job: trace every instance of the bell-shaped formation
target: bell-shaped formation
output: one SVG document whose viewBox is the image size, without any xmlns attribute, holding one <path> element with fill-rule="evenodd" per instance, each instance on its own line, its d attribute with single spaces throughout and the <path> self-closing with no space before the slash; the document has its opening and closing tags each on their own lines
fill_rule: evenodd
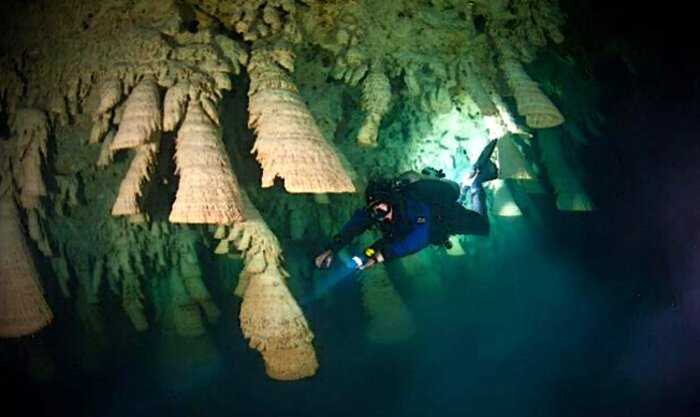
<svg viewBox="0 0 700 417">
<path fill-rule="evenodd" d="M 111 121 L 113 110 L 122 99 L 123 93 L 123 89 L 122 82 L 117 79 L 108 79 L 102 83 L 100 91 L 100 102 L 96 110 L 93 114 L 93 119 L 94 123 L 89 141 L 90 144 L 95 144 L 100 142 L 108 132 L 111 126 Z"/>
<path fill-rule="evenodd" d="M 180 178 L 176 199 L 171 211 L 169 219 L 171 223 L 230 224 L 242 220 L 240 189 L 238 182 L 232 171 L 229 158 L 221 137 L 221 132 L 203 109 L 199 100 L 190 99 L 186 116 L 178 132 L 175 157 Z"/>
<path fill-rule="evenodd" d="M 97 165 L 101 167 L 109 164 L 113 153 L 122 149 L 135 149 L 136 152 L 129 169 L 120 186 L 118 196 L 112 208 L 112 216 L 131 216 L 132 221 L 139 221 L 143 219 L 139 201 L 142 194 L 142 187 L 147 182 L 156 162 L 162 125 L 162 118 L 160 98 L 160 92 L 157 84 L 150 78 L 145 78 L 136 86 L 126 102 L 124 112 L 121 118 L 118 131 L 114 137 L 109 136 L 105 141 Z M 95 115 L 98 119 L 95 126 L 104 122 L 106 126 L 105 131 L 109 129 L 112 109 L 121 97 L 121 81 L 107 80 L 103 85 L 100 104 Z M 90 141 L 96 143 L 101 139 L 101 135 L 91 137 Z M 102 134 L 102 129 L 97 127 L 98 133 Z"/>
<path fill-rule="evenodd" d="M 184 81 L 180 81 L 168 89 L 165 95 L 164 102 L 163 129 L 166 132 L 174 131 L 185 115 L 189 98 L 190 84 Z"/>
<path fill-rule="evenodd" d="M 49 324 L 53 320 L 53 315 L 42 293 L 42 289 L 33 260 L 22 230 L 16 205 L 7 189 L 0 198 L 0 264 L 0 337 L 10 338 L 33 334 Z"/>
<path fill-rule="evenodd" d="M 45 113 L 36 109 L 18 109 L 16 113 L 11 120 L 11 129 L 16 137 L 15 178 L 20 190 L 19 202 L 24 209 L 34 209 L 40 207 L 40 198 L 46 195 L 46 187 L 42 177 L 41 167 L 43 161 L 47 154 L 47 144 L 49 132 L 49 123 Z"/>
<path fill-rule="evenodd" d="M 115 130 L 110 130 L 105 136 L 102 144 L 101 144 L 97 162 L 96 163 L 97 168 L 105 168 L 109 166 L 113 161 L 114 153 L 111 149 L 111 144 L 115 135 Z"/>
<path fill-rule="evenodd" d="M 44 145 L 37 141 L 32 141 L 29 145 L 24 157 L 21 162 L 22 167 L 21 184 L 20 182 L 21 190 L 20 201 L 23 208 L 30 209 L 37 209 L 40 205 L 40 198 L 47 193 L 45 184 L 42 177 L 41 169 L 42 161 L 45 156 L 46 149 Z"/>
<path fill-rule="evenodd" d="M 378 144 L 377 139 L 379 126 L 382 118 L 389 109 L 391 100 L 391 88 L 389 80 L 385 74 L 381 69 L 374 68 L 365 79 L 362 86 L 362 108 L 367 114 L 364 122 L 358 134 L 357 141 L 359 145 L 370 147 L 376 147 Z"/>
<path fill-rule="evenodd" d="M 294 380 L 310 376 L 316 373 L 318 364 L 312 342 L 313 336 L 301 310 L 284 282 L 282 271 L 274 267 L 267 267 L 264 272 L 251 276 L 245 292 L 240 314 L 240 320 L 244 336 L 249 340 L 250 346 L 260 351 L 265 361 L 267 374 L 272 378 L 282 380 Z"/>
<path fill-rule="evenodd" d="M 112 215 L 117 216 L 131 216 L 141 214 L 141 211 L 138 200 L 142 193 L 142 186 L 149 178 L 151 169 L 154 164 L 158 150 L 158 143 L 148 143 L 139 146 L 136 150 L 136 153 L 127 173 L 120 185 L 119 193 L 115 202 L 112 208 Z"/>
<path fill-rule="evenodd" d="M 314 337 L 300 308 L 287 287 L 285 279 L 288 275 L 281 265 L 281 249 L 277 239 L 247 197 L 243 195 L 246 221 L 234 225 L 229 234 L 221 241 L 216 253 L 224 253 L 229 250 L 229 243 L 243 253 L 244 269 L 240 274 L 236 294 L 244 296 L 240 314 L 241 328 L 251 347 L 260 351 L 265 362 L 267 374 L 274 379 L 283 380 L 296 380 L 314 375 L 318 367 L 318 363 L 312 341 Z"/>
<path fill-rule="evenodd" d="M 136 86 L 128 98 L 125 104 L 124 112 L 121 118 L 118 131 L 111 144 L 112 151 L 135 148 L 141 145 L 152 142 L 156 139 L 156 137 L 162 130 L 162 121 L 160 92 L 158 86 L 155 81 L 150 78 L 145 78 Z"/>
<path fill-rule="evenodd" d="M 529 77 L 519 62 L 512 58 L 504 58 L 501 62 L 501 67 L 505 74 L 507 82 L 515 97 L 518 113 L 526 117 L 526 122 L 528 126 L 538 129 L 556 127 L 564 122 L 564 117 L 545 94 L 541 91 L 537 83 Z"/>
<path fill-rule="evenodd" d="M 108 79 L 102 82 L 100 90 L 100 101 L 93 115 L 93 119 L 96 119 L 102 115 L 109 112 L 121 101 L 123 93 L 123 88 L 121 80 L 117 79 Z"/>
<path fill-rule="evenodd" d="M 275 53 L 262 49 L 255 49 L 247 68 L 251 78 L 249 112 L 249 127 L 254 128 L 257 138 L 252 152 L 257 152 L 257 160 L 261 164 L 263 172 L 261 182 L 263 187 L 271 187 L 277 177 L 284 179 L 285 189 L 291 193 L 331 193 L 354 192 L 355 188 L 334 147 L 326 141 L 292 80 L 283 67 L 275 61 Z M 292 65 L 288 62 L 284 62 L 287 67 Z M 285 57 L 289 55 L 276 54 Z"/>
<path fill-rule="evenodd" d="M 388 344 L 405 340 L 415 335 L 415 327 L 410 314 L 391 281 L 384 265 L 378 265 L 362 273 L 362 296 L 365 308 L 370 318 L 368 333 L 369 340 L 375 343 Z"/>
<path fill-rule="evenodd" d="M 559 136 L 546 131 L 540 131 L 538 137 L 538 143 L 541 150 L 541 157 L 550 181 L 556 193 L 556 203 L 559 210 L 568 211 L 592 211 L 594 207 L 573 167 L 570 163 L 565 153 Z"/>
</svg>

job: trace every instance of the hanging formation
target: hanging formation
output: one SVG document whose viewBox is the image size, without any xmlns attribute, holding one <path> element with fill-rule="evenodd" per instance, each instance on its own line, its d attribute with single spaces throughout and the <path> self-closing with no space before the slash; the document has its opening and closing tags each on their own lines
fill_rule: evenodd
<svg viewBox="0 0 700 417">
<path fill-rule="evenodd" d="M 362 87 L 362 108 L 367 114 L 364 122 L 358 134 L 357 141 L 360 146 L 374 147 L 378 146 L 378 133 L 379 127 L 382 117 L 386 114 L 389 109 L 391 100 L 391 89 L 390 82 L 381 65 L 374 65 L 372 69 L 363 82 Z"/>
<path fill-rule="evenodd" d="M 262 187 L 270 187 L 278 177 L 284 180 L 284 188 L 291 193 L 335 193 L 354 192 L 355 188 L 347 171 L 333 147 L 322 135 L 291 77 L 286 71 L 293 71 L 293 56 L 289 50 L 258 45 L 254 49 L 247 69 L 251 80 L 249 91 L 250 98 L 248 126 L 256 132 L 256 139 L 253 151 L 263 170 L 261 182 Z"/>
<path fill-rule="evenodd" d="M 180 179 L 176 199 L 171 211 L 169 219 L 172 223 L 230 224 L 242 220 L 239 184 L 233 173 L 230 162 L 223 143 L 220 130 L 215 122 L 204 110 L 200 102 L 190 99 L 185 118 L 178 132 L 175 158 Z"/>
<path fill-rule="evenodd" d="M 530 78 L 525 71 L 522 66 L 516 59 L 506 57 L 501 60 L 501 67 L 504 72 L 508 85 L 513 92 L 516 102 L 518 113 L 526 117 L 526 121 L 527 125 L 533 128 L 540 129 L 549 128 L 557 126 L 564 122 L 564 117 L 550 100 L 540 89 L 537 83 Z"/>
<path fill-rule="evenodd" d="M 285 283 L 288 274 L 282 266 L 282 257 L 280 244 L 259 213 L 245 195 L 243 195 L 246 221 L 234 225 L 228 234 L 221 232 L 222 239 L 216 252 L 221 254 L 229 252 L 230 244 L 243 254 L 244 267 L 240 274 L 238 283 L 235 293 L 243 298 L 240 313 L 241 328 L 251 347 L 257 349 L 262 355 L 265 362 L 267 374 L 274 379 L 285 380 L 294 380 L 314 375 L 318 367 L 318 363 L 312 341 L 314 337 L 300 308 Z"/>
<path fill-rule="evenodd" d="M 0 249 L 0 337 L 7 338 L 26 336 L 35 333 L 50 323 L 53 319 L 53 315 L 43 295 L 43 291 L 35 264 L 25 238 L 19 218 L 18 210 L 12 195 L 12 187 L 9 180 L 4 180 L 0 187 Z"/>
</svg>

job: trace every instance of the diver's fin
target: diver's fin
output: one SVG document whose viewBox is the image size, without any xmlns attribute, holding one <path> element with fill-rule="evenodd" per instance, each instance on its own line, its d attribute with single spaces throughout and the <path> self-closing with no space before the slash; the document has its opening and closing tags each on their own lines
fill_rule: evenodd
<svg viewBox="0 0 700 417">
<path fill-rule="evenodd" d="M 477 175 L 473 182 L 474 183 L 478 184 L 496 179 L 498 175 L 498 171 L 496 166 L 490 159 L 497 143 L 497 138 L 488 143 L 484 148 L 480 154 L 472 168 L 473 175 Z"/>
<path fill-rule="evenodd" d="M 489 161 L 497 143 L 497 139 L 494 139 L 484 147 L 476 161 L 473 166 L 473 170 L 480 170 L 485 167 L 487 161 Z"/>
</svg>

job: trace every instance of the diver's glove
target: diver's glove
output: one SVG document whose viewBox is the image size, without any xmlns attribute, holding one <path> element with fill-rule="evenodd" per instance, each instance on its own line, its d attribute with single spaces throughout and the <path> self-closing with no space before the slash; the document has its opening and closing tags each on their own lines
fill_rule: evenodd
<svg viewBox="0 0 700 417">
<path fill-rule="evenodd" d="M 314 262 L 317 268 L 322 269 L 329 269 L 333 261 L 334 254 L 331 249 L 328 249 L 316 257 Z"/>
</svg>

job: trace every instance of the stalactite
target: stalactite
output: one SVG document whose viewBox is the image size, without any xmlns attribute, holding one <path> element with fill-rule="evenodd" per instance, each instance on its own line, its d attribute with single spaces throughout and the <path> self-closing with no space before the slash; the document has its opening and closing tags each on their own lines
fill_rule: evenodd
<svg viewBox="0 0 700 417">
<path fill-rule="evenodd" d="M 259 45 L 253 52 L 248 68 L 251 79 L 249 113 L 249 126 L 255 130 L 257 137 L 253 151 L 257 153 L 257 158 L 264 172 L 261 181 L 263 187 L 271 187 L 277 177 L 284 179 L 285 189 L 292 193 L 331 193 L 354 192 L 355 187 L 332 146 L 323 137 L 307 107 L 298 93 L 297 87 L 281 65 L 293 66 L 284 50 L 266 49 L 264 45 Z"/>
<path fill-rule="evenodd" d="M 15 135 L 15 156 L 14 163 L 15 179 L 20 190 L 20 203 L 24 209 L 35 209 L 40 207 L 40 198 L 46 196 L 47 192 L 42 175 L 42 162 L 46 159 L 49 133 L 49 122 L 44 112 L 36 109 L 19 109 L 11 120 L 11 128 Z"/>
<path fill-rule="evenodd" d="M 105 168 L 111 164 L 113 160 L 114 153 L 111 149 L 111 145 L 114 137 L 116 133 L 114 130 L 110 130 L 106 135 L 102 144 L 100 148 L 98 159 L 96 162 L 96 166 L 100 168 Z"/>
<path fill-rule="evenodd" d="M 117 104 L 121 101 L 123 93 L 123 88 L 120 80 L 116 79 L 108 79 L 102 83 L 100 94 L 100 102 L 96 110 L 93 114 L 93 128 L 90 136 L 89 143 L 94 144 L 99 143 L 104 137 L 110 129 L 113 110 Z"/>
<path fill-rule="evenodd" d="M 282 256 L 279 242 L 248 198 L 244 196 L 246 222 L 235 224 L 224 241 L 230 241 L 244 256 L 244 268 L 240 274 L 236 293 L 243 296 L 240 314 L 241 328 L 251 347 L 260 351 L 265 362 L 267 374 L 274 379 L 293 380 L 311 376 L 317 371 L 318 364 L 312 342 L 314 337 L 302 312 L 286 285 L 285 278 L 288 274 L 282 267 Z"/>
<path fill-rule="evenodd" d="M 371 147 L 376 147 L 378 144 L 377 140 L 379 125 L 383 116 L 389 109 L 391 98 L 391 88 L 388 77 L 384 73 L 382 66 L 376 64 L 365 79 L 362 86 L 362 108 L 367 114 L 364 122 L 358 134 L 357 140 L 359 145 Z"/>
<path fill-rule="evenodd" d="M 186 116 L 179 131 L 176 146 L 176 157 L 177 169 L 180 179 L 176 199 L 169 218 L 172 223 L 191 223 L 230 224 L 242 220 L 240 189 L 238 182 L 232 171 L 230 161 L 221 138 L 221 132 L 203 110 L 198 100 L 190 100 Z"/>
<path fill-rule="evenodd" d="M 518 113 L 526 117 L 527 125 L 533 128 L 541 129 L 554 127 L 564 123 L 564 117 L 545 94 L 541 91 L 537 83 L 532 80 L 523 69 L 521 64 L 506 52 L 503 52 L 503 56 L 501 60 L 501 67 L 504 72 L 507 82 L 515 97 Z"/>
<path fill-rule="evenodd" d="M 218 0 L 211 0 L 201 3 L 201 7 L 211 13 L 220 17 L 227 26 L 238 33 L 247 41 L 254 41 L 276 35 L 284 34 L 297 39 L 300 35 L 294 18 L 297 11 L 297 3 L 293 0 L 237 0 L 233 2 Z"/>
<path fill-rule="evenodd" d="M 142 189 L 144 184 L 149 178 L 152 171 L 158 149 L 158 143 L 147 143 L 137 147 L 136 152 L 126 175 L 121 183 L 118 195 L 111 212 L 113 216 L 132 216 L 142 214 L 138 199 L 142 196 Z"/>
<path fill-rule="evenodd" d="M 165 95 L 164 102 L 164 111 L 163 130 L 166 132 L 174 131 L 182 120 L 186 113 L 188 100 L 189 100 L 190 85 L 186 82 L 180 81 L 168 89 Z"/>
<path fill-rule="evenodd" d="M 0 247 L 0 337 L 9 338 L 26 336 L 37 332 L 49 324 L 54 318 L 51 310 L 43 296 L 43 291 L 34 262 L 23 232 L 9 179 L 5 177 L 0 185 Z"/>
<path fill-rule="evenodd" d="M 118 131 L 111 144 L 111 151 L 135 148 L 145 144 L 154 142 L 158 139 L 158 135 L 162 130 L 162 119 L 160 94 L 158 86 L 152 79 L 145 79 L 138 84 L 129 97 L 126 102 L 123 115 L 121 118 Z"/>
<path fill-rule="evenodd" d="M 121 80 L 117 79 L 107 79 L 102 84 L 100 88 L 100 101 L 93 115 L 93 120 L 98 118 L 114 109 L 121 100 L 123 96 L 123 88 Z"/>
</svg>

